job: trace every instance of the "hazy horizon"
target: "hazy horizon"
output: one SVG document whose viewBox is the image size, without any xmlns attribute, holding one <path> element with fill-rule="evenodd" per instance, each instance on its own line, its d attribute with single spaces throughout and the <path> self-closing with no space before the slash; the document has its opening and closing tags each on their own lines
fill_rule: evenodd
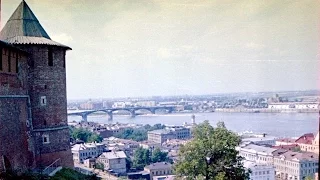
<svg viewBox="0 0 320 180">
<path fill-rule="evenodd" d="M 93 1 L 77 0 L 25 0 L 53 40 L 71 46 L 73 50 L 67 52 L 67 92 L 68 99 L 89 99 L 127 97 L 165 96 L 213 94 L 221 93 L 282 91 L 319 90 L 319 82 L 320 2 L 315 0 L 295 1 L 285 0 L 281 1 L 275 0 L 264 1 L 252 0 L 248 1 L 228 0 L 205 0 L 200 2 L 189 0 L 145 0 L 137 1 L 115 0 L 97 0 Z M 2 28 L 22 0 L 2 1 Z"/>
</svg>

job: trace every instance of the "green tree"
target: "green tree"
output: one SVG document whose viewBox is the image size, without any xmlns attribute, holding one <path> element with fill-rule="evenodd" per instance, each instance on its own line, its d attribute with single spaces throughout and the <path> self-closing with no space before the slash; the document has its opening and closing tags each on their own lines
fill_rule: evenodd
<svg viewBox="0 0 320 180">
<path fill-rule="evenodd" d="M 151 126 L 147 124 L 147 125 L 144 126 L 144 129 L 137 129 L 129 128 L 124 130 L 124 131 L 114 134 L 115 137 L 123 139 L 130 139 L 136 141 L 142 141 L 147 140 L 147 132 L 150 131 L 158 129 L 162 129 L 166 127 L 165 126 L 160 124 L 156 124 L 153 126 Z"/>
<path fill-rule="evenodd" d="M 246 171 L 244 167 L 243 168 L 242 158 L 238 156 L 238 153 L 235 148 L 241 141 L 240 137 L 235 134 L 224 127 L 221 122 L 217 126 L 217 128 L 213 128 L 208 121 L 206 121 L 196 126 L 193 132 L 194 134 L 194 139 L 190 142 L 180 148 L 179 153 L 179 159 L 174 168 L 176 175 L 180 177 L 187 177 L 187 179 L 224 180 L 232 179 L 237 180 L 249 179 L 250 171 Z"/>
<path fill-rule="evenodd" d="M 127 157 L 125 160 L 126 160 L 126 169 L 129 170 L 130 170 L 133 164 L 133 163 L 131 159 Z"/>
<path fill-rule="evenodd" d="M 74 128 L 70 130 L 72 131 L 71 134 L 72 138 L 76 140 L 77 139 L 81 140 L 85 142 L 100 142 L 104 139 L 99 135 L 97 134 L 82 128 Z"/>
<path fill-rule="evenodd" d="M 158 162 L 168 161 L 168 153 L 166 152 L 162 152 L 159 148 L 155 148 L 157 149 L 153 150 L 151 158 L 151 160 L 153 163 Z"/>
<path fill-rule="evenodd" d="M 104 170 L 104 164 L 102 163 L 96 163 L 96 164 L 95 168 L 98 169 L 102 170 L 103 172 Z"/>
<path fill-rule="evenodd" d="M 151 161 L 150 157 L 150 153 L 149 149 L 145 149 L 141 147 L 140 147 L 135 151 L 134 156 L 133 163 L 133 167 L 138 169 L 142 169 L 147 165 L 149 165 Z"/>
<path fill-rule="evenodd" d="M 64 168 L 59 171 L 52 177 L 51 176 L 50 180 L 98 180 L 99 178 L 94 175 L 86 175 L 76 171 L 72 169 L 66 168 Z"/>
</svg>

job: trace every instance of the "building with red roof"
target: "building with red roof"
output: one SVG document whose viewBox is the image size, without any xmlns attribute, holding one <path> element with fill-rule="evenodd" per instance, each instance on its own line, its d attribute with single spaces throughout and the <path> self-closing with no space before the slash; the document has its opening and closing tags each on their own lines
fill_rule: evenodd
<svg viewBox="0 0 320 180">
<path fill-rule="evenodd" d="M 312 133 L 308 133 L 303 135 L 296 140 L 295 143 L 299 145 L 299 146 L 302 151 L 313 152 L 317 154 L 319 154 L 319 131 L 316 136 Z"/>
</svg>

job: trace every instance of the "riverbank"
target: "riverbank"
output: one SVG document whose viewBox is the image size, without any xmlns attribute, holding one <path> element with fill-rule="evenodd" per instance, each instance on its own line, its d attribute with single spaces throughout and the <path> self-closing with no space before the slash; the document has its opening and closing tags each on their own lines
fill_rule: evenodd
<svg viewBox="0 0 320 180">
<path fill-rule="evenodd" d="M 237 109 L 215 109 L 215 112 L 219 112 L 234 113 L 317 113 L 320 111 L 317 109 L 272 109 L 268 108 L 250 109 L 239 108 Z"/>
</svg>

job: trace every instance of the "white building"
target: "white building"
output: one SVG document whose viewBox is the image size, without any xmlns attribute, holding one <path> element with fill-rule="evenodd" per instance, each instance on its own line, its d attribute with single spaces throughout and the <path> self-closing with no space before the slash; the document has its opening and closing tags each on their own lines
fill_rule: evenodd
<svg viewBox="0 0 320 180">
<path fill-rule="evenodd" d="M 253 144 L 250 144 L 246 145 L 242 145 L 236 148 L 239 152 L 239 155 L 245 158 L 246 160 L 255 162 L 260 164 L 264 164 L 273 165 L 273 153 L 278 150 L 277 149 L 266 147 L 261 146 Z"/>
<path fill-rule="evenodd" d="M 278 178 L 283 179 L 302 180 L 307 177 L 310 176 L 310 177 L 314 177 L 316 172 L 318 172 L 319 168 L 319 157 L 317 154 L 310 152 L 304 152 L 302 153 L 298 152 L 288 151 L 284 153 L 282 153 L 274 157 L 274 165 L 276 169 L 276 173 Z"/>
<path fill-rule="evenodd" d="M 244 161 L 244 167 L 251 170 L 250 179 L 251 180 L 275 180 L 275 169 L 273 165 L 261 164 L 251 161 Z"/>
<path fill-rule="evenodd" d="M 104 168 L 107 170 L 112 170 L 116 173 L 123 174 L 121 173 L 126 173 L 126 160 L 125 160 L 127 156 L 126 155 L 124 152 L 125 151 L 113 151 L 109 152 L 105 152 L 100 155 L 97 159 L 96 161 L 100 163 L 104 164 Z"/>
<path fill-rule="evenodd" d="M 156 106 L 156 102 L 154 101 L 139 101 L 135 103 L 136 106 L 141 107 L 152 107 Z"/>
<path fill-rule="evenodd" d="M 112 106 L 112 108 L 125 108 L 126 107 L 126 103 L 124 102 L 114 102 Z"/>
<path fill-rule="evenodd" d="M 256 137 L 244 138 L 243 137 L 242 142 L 251 142 L 257 145 L 268 145 L 272 146 L 276 145 L 276 137 L 270 136 L 266 136 L 264 135 L 260 137 Z"/>
<path fill-rule="evenodd" d="M 187 128 L 180 126 L 172 126 L 170 127 L 166 127 L 166 129 L 162 129 L 151 131 L 148 132 L 148 141 L 150 141 L 155 142 L 161 144 L 169 139 L 189 139 L 191 136 L 191 130 L 188 128 Z"/>
<path fill-rule="evenodd" d="M 158 176 L 171 175 L 173 174 L 172 165 L 170 163 L 164 162 L 160 162 L 156 163 L 153 163 L 145 167 L 144 170 L 145 171 L 149 173 L 150 173 L 150 179 L 153 179 L 154 176 Z"/>
<path fill-rule="evenodd" d="M 98 143 L 84 143 L 82 144 L 75 144 L 71 149 L 73 157 L 74 162 L 79 163 L 83 163 L 85 159 L 98 157 L 104 151 L 105 147 L 105 145 Z"/>
<path fill-rule="evenodd" d="M 272 103 L 268 104 L 268 108 L 271 109 L 285 110 L 288 109 L 319 109 L 319 102 L 282 102 L 280 103 Z"/>
</svg>

